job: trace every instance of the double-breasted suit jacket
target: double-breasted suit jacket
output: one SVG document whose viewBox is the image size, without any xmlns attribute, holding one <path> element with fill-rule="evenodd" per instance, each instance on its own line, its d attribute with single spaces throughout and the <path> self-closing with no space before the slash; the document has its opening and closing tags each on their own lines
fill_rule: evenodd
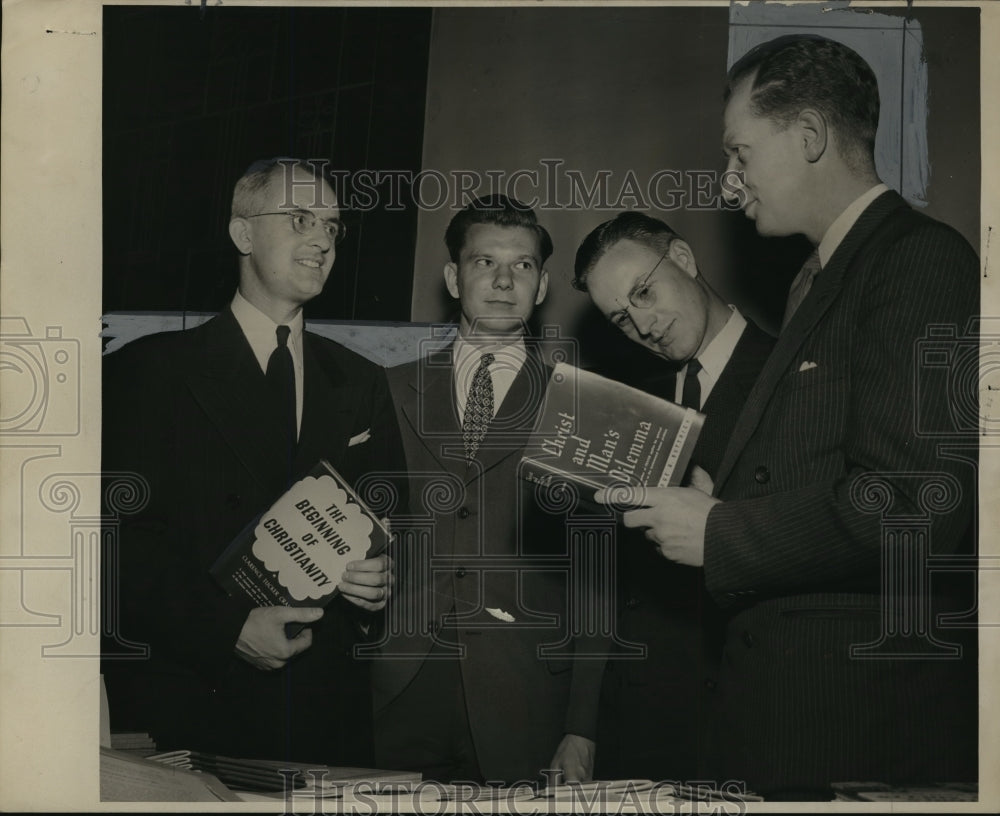
<svg viewBox="0 0 1000 816">
<path fill-rule="evenodd" d="M 430 633 L 451 632 L 465 655 L 459 659 L 470 728 L 481 770 L 487 779 L 532 779 L 547 766 L 565 733 L 594 738 L 602 662 L 595 660 L 573 660 L 573 644 L 547 652 L 542 647 L 560 645 L 569 630 L 567 602 L 567 536 L 562 515 L 542 510 L 518 473 L 521 455 L 536 418 L 550 371 L 530 347 L 527 360 L 513 382 L 471 465 L 465 459 L 455 396 L 451 349 L 389 371 L 389 381 L 406 452 L 413 520 L 429 524 L 428 556 L 417 559 L 397 555 L 398 590 L 391 602 L 426 611 L 419 626 L 393 636 L 383 650 L 393 658 L 376 660 L 374 667 L 376 709 L 394 699 L 414 677 L 432 643 Z"/>
<path fill-rule="evenodd" d="M 161 749 L 190 748 L 243 757 L 285 758 L 342 765 L 371 763 L 370 685 L 368 664 L 354 660 L 351 651 L 360 635 L 356 619 L 366 614 L 336 597 L 313 628 L 313 645 L 278 671 L 261 671 L 236 656 L 233 649 L 251 607 L 226 596 L 210 578 L 208 569 L 233 538 L 300 476 L 325 457 L 352 483 L 371 470 L 400 470 L 399 437 L 382 369 L 337 344 L 306 331 L 303 335 L 304 396 L 298 446 L 291 452 L 268 408 L 265 376 L 230 309 L 200 327 L 138 339 L 105 359 L 103 467 L 106 473 L 134 472 L 144 480 L 149 500 L 139 513 L 121 516 L 116 552 L 105 554 L 109 564 L 117 561 L 118 573 L 107 577 L 104 590 L 106 604 L 120 594 L 117 634 L 149 646 L 148 660 L 113 660 L 114 648 L 106 648 L 102 668 L 106 676 L 113 727 L 150 732 Z"/>
<path fill-rule="evenodd" d="M 942 556 L 962 551 L 974 520 L 976 442 L 947 449 L 942 443 L 961 439 L 962 411 L 976 405 L 975 378 L 934 378 L 935 368 L 960 357 L 960 339 L 970 318 L 978 314 L 979 266 L 975 253 L 953 229 L 913 211 L 895 192 L 885 192 L 864 211 L 834 253 L 780 337 L 748 399 L 715 477 L 715 491 L 724 502 L 710 510 L 705 539 L 705 573 L 708 590 L 730 613 L 718 693 L 720 702 L 718 774 L 745 780 L 761 792 L 825 788 L 830 782 L 863 779 L 889 782 L 975 778 L 976 759 L 974 631 L 938 627 L 940 611 L 964 612 L 968 598 L 947 605 L 943 576 L 931 577 L 920 551 Z M 937 358 L 920 357 L 928 341 L 937 347 Z M 933 641 L 966 647 L 959 655 Z"/>
</svg>

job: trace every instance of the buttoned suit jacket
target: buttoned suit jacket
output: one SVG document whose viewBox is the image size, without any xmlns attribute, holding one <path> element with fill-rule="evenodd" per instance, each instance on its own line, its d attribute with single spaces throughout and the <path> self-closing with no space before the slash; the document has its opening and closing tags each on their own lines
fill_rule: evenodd
<svg viewBox="0 0 1000 816">
<path fill-rule="evenodd" d="M 420 556 L 403 534 L 396 551 L 397 591 L 390 601 L 398 609 L 425 609 L 419 624 L 392 636 L 373 668 L 376 710 L 392 701 L 414 677 L 444 622 L 445 632 L 453 631 L 464 654 L 460 662 L 469 723 L 481 771 L 487 779 L 507 780 L 534 779 L 549 763 L 566 732 L 593 739 L 603 662 L 573 659 L 575 645 L 567 640 L 567 534 L 562 515 L 543 511 L 519 475 L 519 462 L 540 406 L 550 371 L 530 345 L 527 359 L 498 410 L 473 464 L 466 464 L 455 398 L 451 348 L 387 372 L 406 453 L 413 524 L 424 527 L 425 556 Z M 485 611 L 487 607 L 514 616 L 508 623 Z"/>
<path fill-rule="evenodd" d="M 709 720 L 721 647 L 719 610 L 705 592 L 703 570 L 668 562 L 642 533 L 619 529 L 621 585 L 617 633 L 624 641 L 646 646 L 645 659 L 609 659 L 602 691 L 598 764 L 602 777 L 677 778 L 687 780 L 705 778 Z M 749 320 L 702 409 L 706 417 L 691 460 L 713 476 L 718 467 L 734 424 L 774 343 L 774 339 Z M 675 398 L 676 372 L 671 370 L 640 383 L 641 388 L 671 401 Z"/>
<path fill-rule="evenodd" d="M 324 457 L 352 484 L 371 470 L 400 470 L 399 439 L 382 369 L 337 344 L 308 332 L 303 333 L 303 407 L 298 446 L 291 452 L 269 410 L 265 375 L 230 309 L 197 328 L 138 339 L 105 359 L 103 468 L 110 480 L 118 473 L 136 473 L 142 480 L 149 501 L 139 513 L 119 515 L 117 548 L 106 553 L 107 563 L 117 563 L 118 574 L 104 581 L 105 604 L 117 605 L 118 636 L 149 646 L 149 659 L 121 661 L 112 656 L 121 649 L 106 640 L 103 658 L 113 728 L 148 731 L 162 749 L 191 748 L 233 755 L 359 766 L 372 762 L 369 669 L 350 654 L 365 614 L 337 596 L 313 628 L 313 645 L 278 671 L 260 671 L 233 652 L 250 604 L 227 597 L 209 576 L 209 568 L 234 537 L 297 479 Z M 371 439 L 351 445 L 367 431 Z"/>
<path fill-rule="evenodd" d="M 961 435 L 962 411 L 976 405 L 975 377 L 933 380 L 934 367 L 919 363 L 921 346 L 930 342 L 949 364 L 962 353 L 959 338 L 978 311 L 978 260 L 957 232 L 912 210 L 895 192 L 885 192 L 864 211 L 830 259 L 776 345 L 746 403 L 716 475 L 715 492 L 724 502 L 710 510 L 705 537 L 705 573 L 708 590 L 731 611 L 718 692 L 720 701 L 718 774 L 745 780 L 761 792 L 815 790 L 834 782 L 859 779 L 901 782 L 974 778 L 976 773 L 975 670 L 974 631 L 938 627 L 940 611 L 967 612 L 968 597 L 949 606 L 937 578 L 928 590 L 926 565 L 912 559 L 923 545 L 936 557 L 961 552 L 974 521 L 976 438 Z M 887 552 L 909 565 L 910 582 L 901 593 L 881 584 Z M 898 549 L 882 534 L 907 519 L 912 522 Z M 908 620 L 891 613 L 894 604 L 915 603 L 920 611 Z M 914 627 L 919 637 L 885 637 L 902 626 Z M 940 643 L 964 646 L 959 658 Z"/>
</svg>

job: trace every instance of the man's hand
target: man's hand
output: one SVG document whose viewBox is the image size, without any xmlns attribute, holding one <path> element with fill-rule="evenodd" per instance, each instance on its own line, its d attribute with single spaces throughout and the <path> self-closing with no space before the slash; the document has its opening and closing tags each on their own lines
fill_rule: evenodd
<svg viewBox="0 0 1000 816">
<path fill-rule="evenodd" d="M 669 560 L 685 565 L 697 567 L 703 566 L 705 532 L 709 511 L 721 501 L 694 487 L 670 487 L 664 488 L 650 487 L 616 488 L 611 491 L 599 490 L 595 497 L 598 502 L 619 505 L 634 505 L 639 508 L 623 513 L 623 523 L 630 528 L 646 528 L 645 536 L 657 545 L 662 555 Z"/>
<path fill-rule="evenodd" d="M 312 607 L 296 607 L 272 606 L 253 609 L 249 614 L 239 636 L 235 649 L 238 655 L 256 668 L 266 671 L 281 668 L 293 657 L 311 646 L 312 639 L 311 629 L 306 628 L 293 639 L 287 638 L 284 627 L 286 623 L 312 623 L 323 617 L 323 609 Z"/>
<path fill-rule="evenodd" d="M 699 466 L 692 464 L 690 472 L 690 481 L 683 486 L 695 488 L 711 496 L 714 488 L 714 483 L 710 474 Z"/>
<path fill-rule="evenodd" d="M 392 558 L 384 554 L 374 558 L 350 562 L 342 576 L 338 588 L 346 600 L 363 609 L 374 611 L 384 608 L 394 581 Z"/>
<path fill-rule="evenodd" d="M 573 734 L 566 734 L 560 743 L 548 768 L 557 771 L 562 771 L 562 785 L 571 782 L 587 782 L 592 780 L 596 746 L 595 741 Z"/>
</svg>

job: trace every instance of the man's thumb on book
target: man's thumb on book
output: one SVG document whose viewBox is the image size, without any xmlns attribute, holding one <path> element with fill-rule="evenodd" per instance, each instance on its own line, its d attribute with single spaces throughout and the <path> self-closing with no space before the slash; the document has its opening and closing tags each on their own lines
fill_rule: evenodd
<svg viewBox="0 0 1000 816">
<path fill-rule="evenodd" d="M 300 622 L 307 623 L 319 620 L 324 615 L 324 609 L 317 607 L 281 607 L 283 614 L 279 616 L 285 622 Z"/>
</svg>

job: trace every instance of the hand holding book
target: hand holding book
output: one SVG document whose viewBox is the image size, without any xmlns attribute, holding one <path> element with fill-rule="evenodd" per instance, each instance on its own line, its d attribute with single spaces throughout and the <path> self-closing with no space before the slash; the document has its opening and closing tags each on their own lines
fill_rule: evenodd
<svg viewBox="0 0 1000 816">
<path fill-rule="evenodd" d="M 346 600 L 365 610 L 378 611 L 384 608 L 394 582 L 393 565 L 392 559 L 385 553 L 376 557 L 349 563 L 337 588 Z"/>
<path fill-rule="evenodd" d="M 645 536 L 656 545 L 664 557 L 682 565 L 700 567 L 704 565 L 704 552 L 705 532 L 708 516 L 712 508 L 722 502 L 695 487 L 671 487 L 616 486 L 596 492 L 595 501 L 617 507 L 630 506 L 634 508 L 623 513 L 622 520 L 625 526 L 631 528 L 645 528 Z M 697 478 L 704 484 L 703 477 Z"/>
<path fill-rule="evenodd" d="M 270 508 L 248 525 L 230 544 L 209 570 L 226 594 L 249 601 L 260 608 L 250 611 L 236 646 L 237 655 L 263 670 L 279 668 L 295 655 L 310 647 L 311 635 L 302 629 L 322 616 L 321 608 L 339 593 L 350 603 L 369 611 L 383 609 L 393 577 L 391 559 L 383 552 L 391 536 L 385 522 L 376 516 L 348 484 L 324 459 L 307 475 L 289 488 Z"/>
<path fill-rule="evenodd" d="M 695 488 L 708 495 L 711 496 L 714 490 L 714 483 L 710 474 L 698 465 L 692 465 L 690 469 L 689 478 L 689 482 L 685 486 Z"/>
<path fill-rule="evenodd" d="M 241 631 L 235 647 L 236 654 L 258 669 L 266 671 L 282 668 L 291 658 L 310 647 L 312 642 L 312 633 L 307 625 L 320 619 L 323 614 L 323 609 L 312 607 L 298 607 L 270 606 L 251 610 Z M 293 637 L 288 637 L 286 626 L 304 627 Z"/>
</svg>

